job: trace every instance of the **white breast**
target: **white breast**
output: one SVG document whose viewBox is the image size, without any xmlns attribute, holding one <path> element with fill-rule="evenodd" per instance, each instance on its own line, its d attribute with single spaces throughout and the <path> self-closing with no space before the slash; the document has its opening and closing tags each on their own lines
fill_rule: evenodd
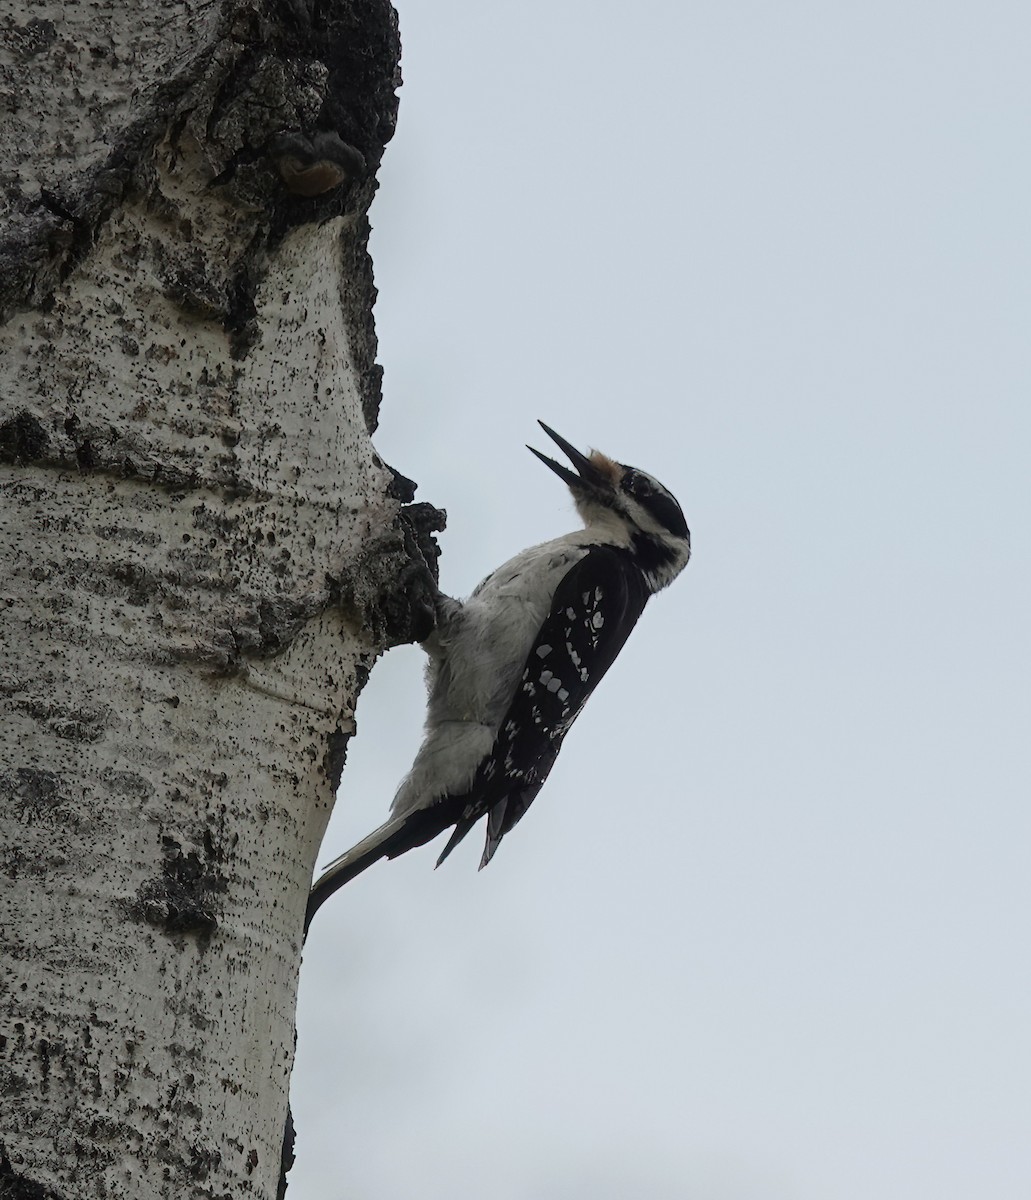
<svg viewBox="0 0 1031 1200">
<path fill-rule="evenodd" d="M 550 608 L 555 589 L 570 568 L 586 554 L 591 538 L 582 530 L 529 549 L 505 563 L 480 584 L 465 604 L 455 606 L 435 637 L 435 656 L 427 673 L 430 692 L 424 742 L 393 803 L 392 812 L 397 816 L 424 806 L 443 794 L 459 794 L 468 789 L 479 763 L 490 753 L 497 731 L 514 694 L 527 657 Z"/>
</svg>

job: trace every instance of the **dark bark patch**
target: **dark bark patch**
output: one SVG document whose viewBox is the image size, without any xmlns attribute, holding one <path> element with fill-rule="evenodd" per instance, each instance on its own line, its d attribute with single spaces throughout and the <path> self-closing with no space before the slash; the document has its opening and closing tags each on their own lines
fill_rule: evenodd
<svg viewBox="0 0 1031 1200">
<path fill-rule="evenodd" d="M 338 727 L 327 736 L 327 746 L 323 760 L 323 770 L 326 778 L 335 793 L 339 785 L 345 761 L 350 735 Z M 359 676 L 356 690 L 360 691 L 365 681 Z M 362 672 L 367 679 L 367 670 Z"/>
<path fill-rule="evenodd" d="M 184 852 L 182 846 L 172 838 L 163 837 L 164 860 L 161 875 L 144 883 L 137 893 L 138 912 L 146 922 L 170 933 L 199 935 L 205 942 L 217 927 L 216 897 L 227 890 L 228 881 L 211 860 L 218 857 L 214 852 L 213 841 L 206 848 L 206 861 L 195 851 Z"/>
<path fill-rule="evenodd" d="M 33 18 L 24 25 L 13 24 L 7 31 L 8 44 L 15 55 L 24 61 L 49 50 L 57 38 L 57 30 L 53 21 L 47 19 Z"/>
<path fill-rule="evenodd" d="M 81 742 L 97 742 L 103 738 L 111 718 L 111 710 L 106 706 L 83 705 L 71 707 L 54 702 L 47 698 L 29 696 L 15 699 L 12 703 L 13 707 L 45 725 L 58 737 Z"/>
<path fill-rule="evenodd" d="M 290 644 L 303 626 L 316 612 L 325 607 L 324 597 L 309 597 L 299 600 L 284 596 L 260 600 L 258 608 L 258 622 L 259 644 L 255 649 L 263 656 L 277 653 Z"/>
<path fill-rule="evenodd" d="M 48 814 L 62 803 L 59 785 L 59 777 L 54 773 L 33 768 L 19 768 L 10 774 L 0 777 L 0 788 L 15 800 L 15 809 L 19 822 L 31 824 L 42 814 Z"/>
<path fill-rule="evenodd" d="M 341 304 L 351 331 L 350 344 L 352 359 L 362 400 L 363 414 L 370 433 L 376 432 L 382 395 L 383 368 L 376 362 L 378 344 L 373 313 L 377 293 L 374 280 L 372 260 L 367 248 L 371 227 L 367 217 L 363 215 L 341 233 L 340 247 L 344 284 L 341 290 Z"/>
<path fill-rule="evenodd" d="M 331 3 L 315 1 L 309 5 L 312 16 L 310 35 L 317 55 L 329 69 L 329 88 L 318 123 L 321 128 L 338 130 L 345 140 L 361 151 L 373 169 L 379 164 L 383 149 L 395 132 L 398 103 L 396 90 L 400 85 L 400 39 L 397 14 L 389 0 L 341 0 Z"/>
<path fill-rule="evenodd" d="M 230 286 L 227 311 L 224 320 L 225 327 L 230 339 L 232 357 L 237 360 L 243 359 L 261 337 L 257 319 L 258 312 L 255 302 L 257 281 L 246 267 L 238 271 Z"/>
<path fill-rule="evenodd" d="M 0 1148 L 0 1200 L 64 1200 L 62 1194 L 15 1170 L 5 1149 Z"/>
<path fill-rule="evenodd" d="M 296 1161 L 295 1148 L 295 1128 L 292 1113 L 292 1107 L 288 1105 L 281 1152 L 280 1176 L 277 1189 L 277 1200 L 285 1200 L 287 1189 L 287 1175 Z"/>
<path fill-rule="evenodd" d="M 202 1182 L 208 1179 L 213 1171 L 217 1171 L 221 1164 L 221 1156 L 219 1152 L 195 1145 L 189 1148 L 189 1159 L 187 1165 L 187 1173 L 190 1178 Z"/>
<path fill-rule="evenodd" d="M 223 320 L 227 310 L 227 298 L 223 289 L 205 273 L 203 264 L 182 265 L 177 263 L 164 273 L 164 295 L 186 313 L 197 318 Z"/>
<path fill-rule="evenodd" d="M 93 469 L 96 465 L 96 461 L 92 445 L 88 439 L 84 439 L 81 443 L 77 444 L 76 449 L 76 459 L 79 469 L 83 471 L 88 471 Z"/>
<path fill-rule="evenodd" d="M 370 545 L 364 556 L 352 567 L 328 579 L 331 599 L 341 610 L 346 620 L 387 647 L 425 640 L 434 627 L 437 598 L 437 560 L 439 552 L 431 533 L 444 527 L 447 514 L 427 504 L 417 504 L 403 509 L 388 533 Z"/>
<path fill-rule="evenodd" d="M 377 466 L 381 466 L 391 474 L 392 478 L 387 490 L 388 495 L 404 504 L 411 504 L 414 500 L 418 485 L 399 471 L 376 456 L 375 461 Z"/>
<path fill-rule="evenodd" d="M 0 797 L 8 811 L 13 812 L 20 824 L 61 829 L 78 829 L 85 818 L 81 798 L 77 801 L 62 790 L 62 778 L 53 772 L 29 767 L 22 767 L 0 774 Z M 15 852 L 17 847 L 8 847 Z"/>
<path fill-rule="evenodd" d="M 447 514 L 424 502 L 403 507 L 398 519 L 406 553 L 406 561 L 394 586 L 385 590 L 378 606 L 378 612 L 390 644 L 404 644 L 424 641 L 435 628 L 439 570 L 438 566 L 439 548 L 432 534 L 444 528 Z"/>
<path fill-rule="evenodd" d="M 150 781 L 142 776 L 132 772 L 108 767 L 101 772 L 101 778 L 111 791 L 126 798 L 141 804 L 147 801 L 154 794 L 154 788 Z"/>
<path fill-rule="evenodd" d="M 4 1067 L 0 1072 L 0 1095 L 10 1098 L 27 1095 L 33 1086 L 27 1078 Z M 0 1052 L 4 1049 L 7 1039 L 0 1035 Z M 4 1195 L 0 1190 L 0 1196 Z"/>
<path fill-rule="evenodd" d="M 0 462 L 26 463 L 38 460 L 44 456 L 49 446 L 50 438 L 40 420 L 27 410 L 23 410 L 0 425 Z"/>
</svg>

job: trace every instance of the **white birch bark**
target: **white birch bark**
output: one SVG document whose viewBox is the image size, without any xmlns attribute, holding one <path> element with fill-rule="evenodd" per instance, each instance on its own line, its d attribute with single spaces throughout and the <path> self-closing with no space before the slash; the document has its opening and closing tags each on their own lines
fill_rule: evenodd
<svg viewBox="0 0 1031 1200">
<path fill-rule="evenodd" d="M 0 168 L 6 199 L 0 269 L 0 1196 L 84 1198 L 276 1197 L 293 1049 L 294 1007 L 305 896 L 339 775 L 357 693 L 380 650 L 425 629 L 425 574 L 412 532 L 427 535 L 435 514 L 417 507 L 402 517 L 398 483 L 370 444 L 379 396 L 365 212 L 374 191 L 373 173 L 393 125 L 398 47 L 393 11 L 384 0 L 195 4 L 185 0 L 67 0 L 0 9 L 4 43 Z"/>
</svg>

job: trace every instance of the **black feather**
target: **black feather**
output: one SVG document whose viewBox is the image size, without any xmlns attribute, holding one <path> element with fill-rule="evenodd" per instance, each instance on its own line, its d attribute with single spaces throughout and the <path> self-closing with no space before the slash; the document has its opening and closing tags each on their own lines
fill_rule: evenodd
<svg viewBox="0 0 1031 1200">
<path fill-rule="evenodd" d="M 621 650 L 645 606 L 650 593 L 629 552 L 608 546 L 592 546 L 584 557 L 571 567 L 556 589 L 550 611 L 529 652 L 514 695 L 491 752 L 478 769 L 468 793 L 461 799 L 463 810 L 455 831 L 437 862 L 438 866 L 485 813 L 490 814 L 481 868 L 489 861 L 503 837 L 524 815 L 549 775 L 566 735 L 588 699 Z M 449 805 L 457 798 L 449 797 L 443 802 Z"/>
</svg>

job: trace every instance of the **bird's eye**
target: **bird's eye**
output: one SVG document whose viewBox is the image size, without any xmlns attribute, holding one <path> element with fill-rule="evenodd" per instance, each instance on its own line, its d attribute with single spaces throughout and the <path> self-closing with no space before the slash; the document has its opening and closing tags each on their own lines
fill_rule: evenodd
<svg viewBox="0 0 1031 1200">
<path fill-rule="evenodd" d="M 643 475 L 635 473 L 629 482 L 630 490 L 635 496 L 642 497 L 650 496 L 654 493 L 654 489 L 649 479 Z"/>
</svg>

